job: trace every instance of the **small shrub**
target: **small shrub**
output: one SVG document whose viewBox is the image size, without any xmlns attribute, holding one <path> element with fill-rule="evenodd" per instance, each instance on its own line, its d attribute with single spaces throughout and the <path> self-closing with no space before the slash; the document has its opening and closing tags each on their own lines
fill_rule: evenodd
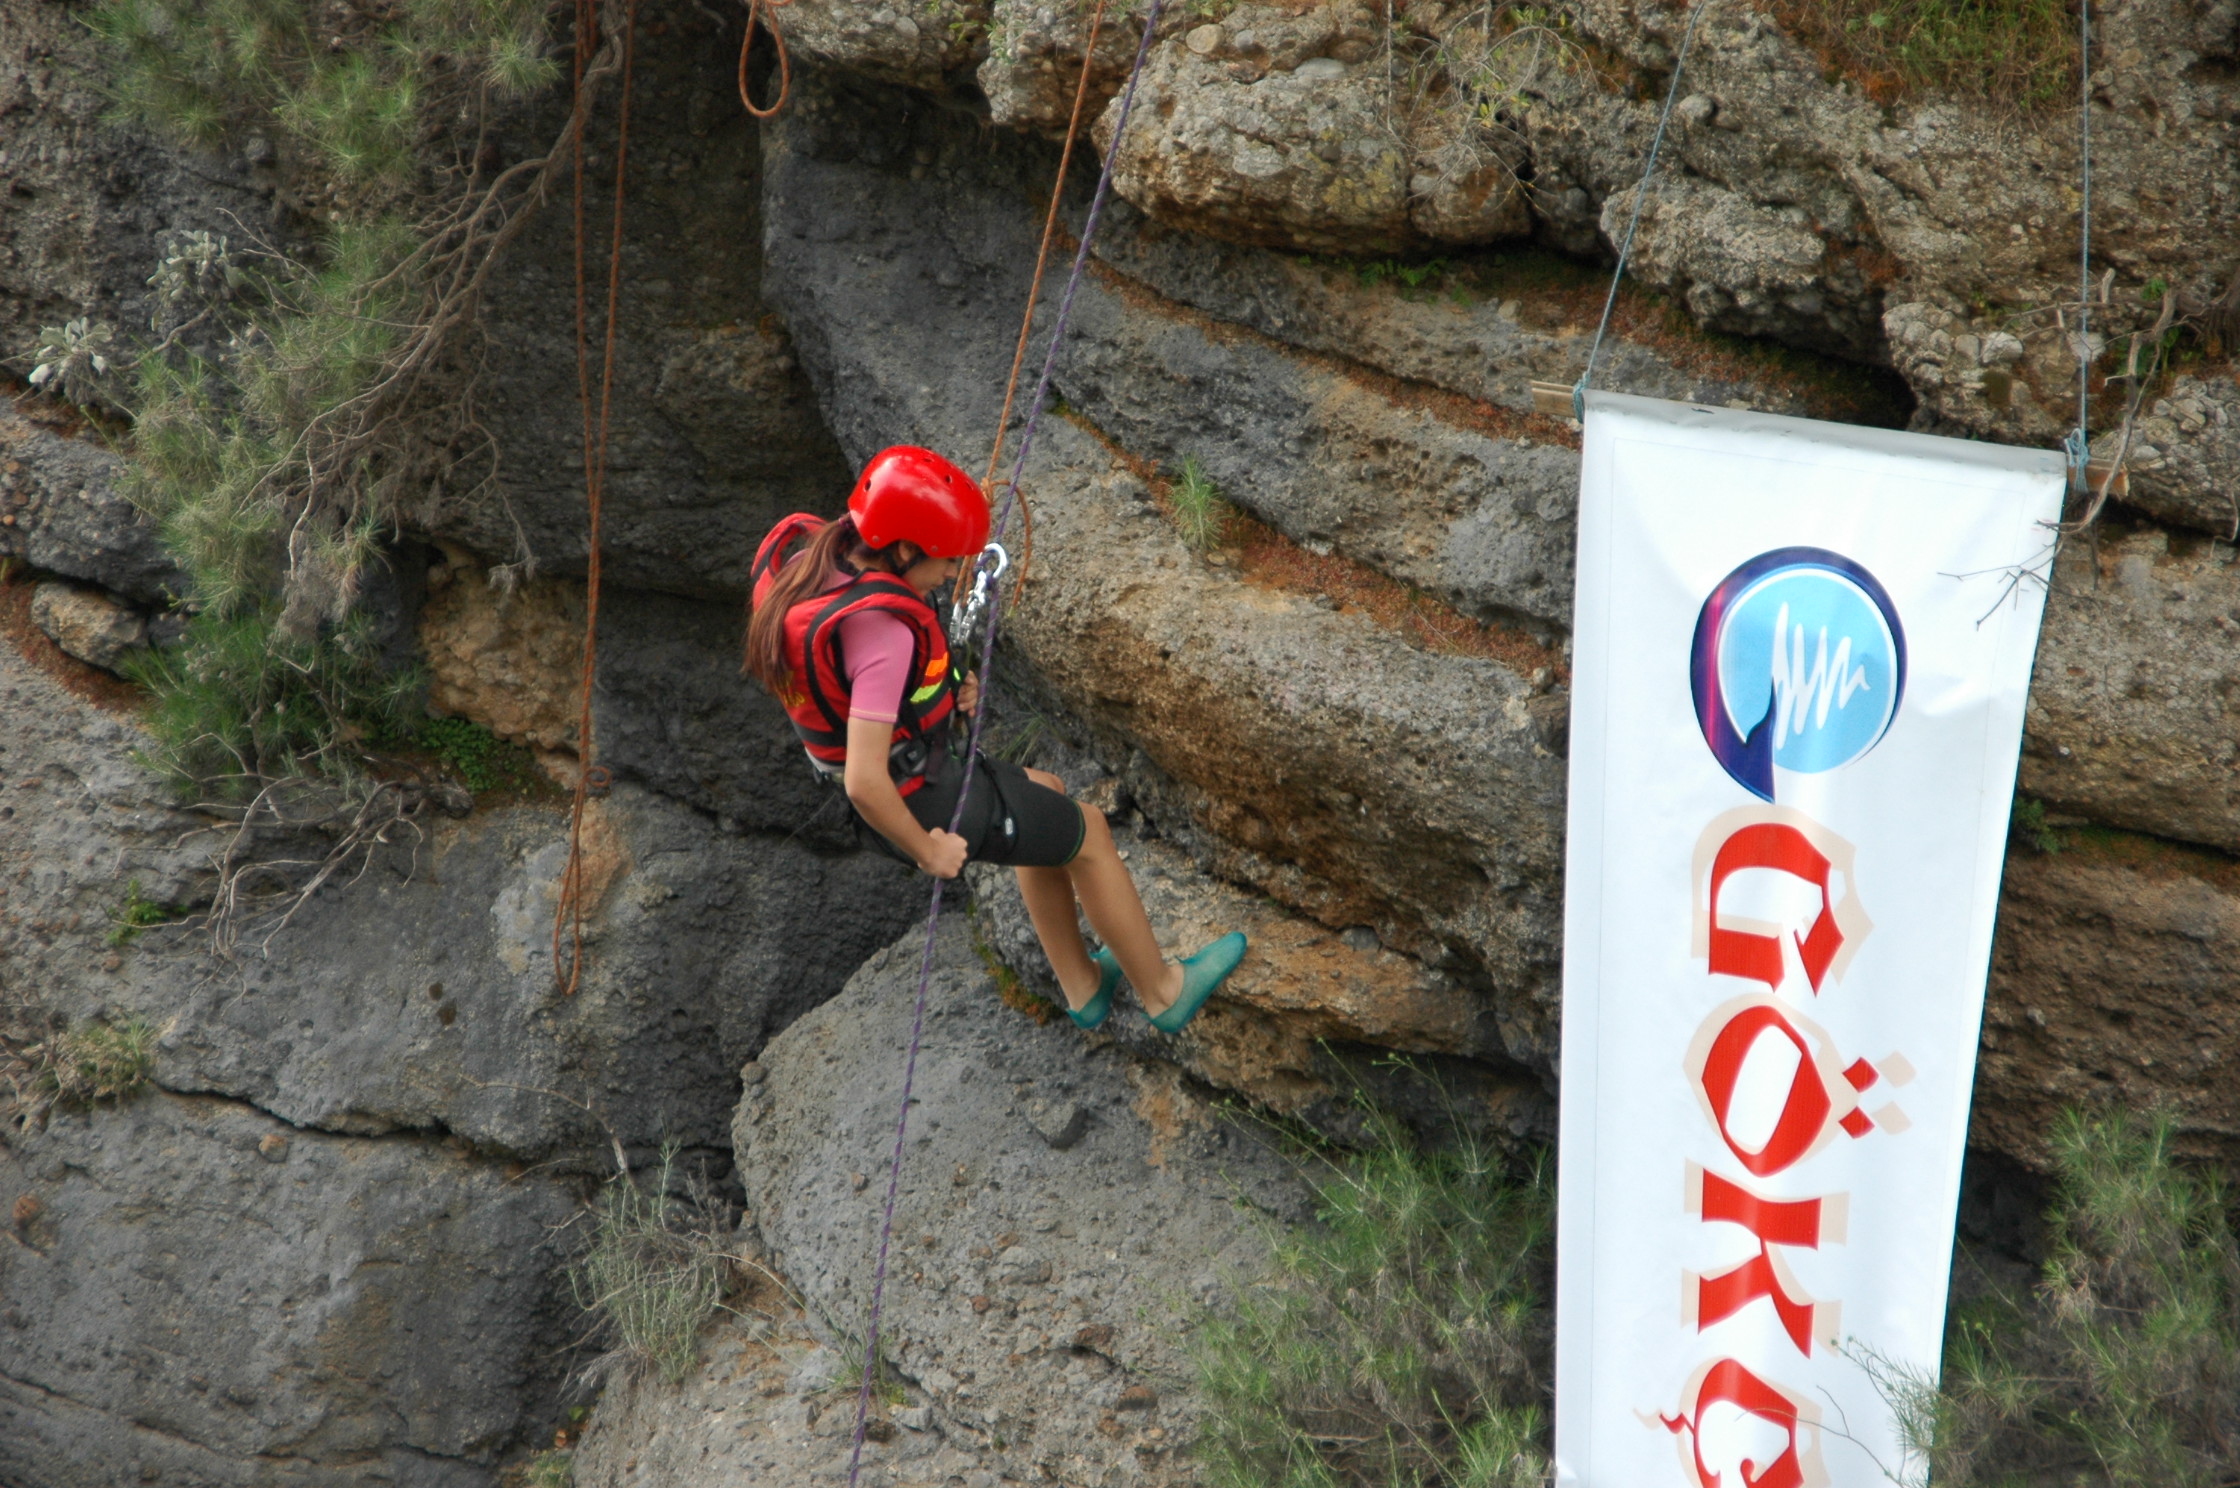
<svg viewBox="0 0 2240 1488">
<path fill-rule="evenodd" d="M 1201 1447 L 1217 1488 L 1462 1488 L 1536 1488 L 1546 1477 L 1545 1412 L 1551 1193 L 1543 1175 L 1516 1180 L 1478 1143 L 1464 1135 L 1449 1151 L 1420 1152 L 1391 1118 L 1372 1115 L 1373 1147 L 1359 1158 L 1335 1160 L 1315 1187 L 1321 1224 L 1282 1238 L 1274 1249 L 1272 1276 L 1202 1326 L 1195 1356 L 1208 1409 Z"/>
<path fill-rule="evenodd" d="M 145 1087 L 152 1078 L 158 1029 L 137 1016 L 114 1025 L 97 1021 L 54 1037 L 36 1051 L 36 1089 L 49 1103 L 78 1108 L 102 1101 L 122 1101 Z"/>
<path fill-rule="evenodd" d="M 2071 1111 L 2053 1134 L 2061 1187 L 2051 1215 L 2053 1249 L 2035 1298 L 1997 1297 L 1953 1320 L 1941 1386 L 1868 1354 L 1863 1358 L 1896 1411 L 1912 1452 L 1909 1481 L 1944 1488 L 1997 1488 L 2016 1482 L 2082 1483 L 2117 1488 L 2221 1488 L 2233 1482 L 2240 1431 L 2240 1261 L 2220 1181 L 2181 1168 L 2171 1157 L 2172 1123 L 2131 1113 L 2089 1116 Z"/>
<path fill-rule="evenodd" d="M 411 731 L 410 740 L 434 755 L 453 772 L 468 789 L 478 794 L 498 790 L 527 788 L 535 782 L 534 757 L 526 747 L 500 739 L 485 726 L 463 718 L 432 718 L 421 722 Z"/>
<path fill-rule="evenodd" d="M 616 1351 L 656 1370 L 671 1384 L 680 1382 L 698 1362 L 697 1334 L 722 1306 L 728 1267 L 709 1209 L 703 1202 L 681 1203 L 669 1196 L 677 1151 L 664 1147 L 650 1193 L 625 1174 L 607 1183 L 594 1209 L 591 1244 L 568 1274 L 576 1301 L 599 1320 Z"/>
<path fill-rule="evenodd" d="M 355 755 L 346 747 L 367 731 L 400 727 L 419 691 L 417 675 L 384 672 L 367 624 L 357 616 L 327 635 L 298 640 L 281 631 L 275 607 L 265 606 L 232 616 L 207 610 L 190 621 L 181 647 L 137 653 L 126 660 L 126 673 L 153 697 L 144 720 L 156 743 L 148 761 L 190 796 L 210 789 L 223 796 L 253 795 L 259 780 L 314 770 L 343 777 L 355 772 Z"/>
<path fill-rule="evenodd" d="M 158 247 L 150 329 L 162 339 L 133 363 L 133 495 L 192 580 L 187 600 L 205 619 L 140 679 L 155 693 L 164 770 L 246 796 L 250 783 L 307 772 L 356 777 L 356 761 L 336 744 L 380 723 L 389 692 L 410 693 L 413 679 L 373 676 L 349 622 L 403 491 L 490 478 L 490 454 L 475 438 L 446 342 L 473 322 L 481 269 L 544 180 L 533 171 L 488 172 L 477 150 L 498 105 L 556 82 L 555 7 L 543 0 L 399 0 L 339 7 L 299 0 L 94 0 L 86 22 L 103 43 L 114 112 L 199 148 L 254 139 L 269 144 L 299 212 L 323 227 L 323 239 L 303 251 L 237 246 L 204 230 L 172 235 Z M 78 400 L 105 369 L 105 328 L 76 322 L 48 336 L 39 359 L 46 376 Z"/>
<path fill-rule="evenodd" d="M 859 1395 L 863 1386 L 865 1363 L 864 1341 L 860 1336 L 842 1332 L 839 1342 L 839 1367 L 830 1381 L 824 1386 L 823 1393 L 853 1398 Z M 891 1408 L 908 1405 L 908 1393 L 882 1351 L 876 1361 L 872 1378 L 872 1399 Z"/>
<path fill-rule="evenodd" d="M 255 126 L 277 124 L 283 148 L 350 187 L 397 186 L 412 174 L 429 123 L 487 88 L 513 98 L 542 87 L 559 76 L 551 53 L 550 8 L 540 0 L 405 0 L 389 5 L 327 11 L 297 0 L 227 0 L 188 7 L 162 0 L 99 0 L 88 22 L 118 63 L 110 92 L 121 116 L 157 127 L 188 144 L 208 148 Z"/>
<path fill-rule="evenodd" d="M 112 368 L 114 327 L 79 316 L 60 327 L 42 327 L 32 356 L 35 364 L 28 381 L 33 388 L 52 393 L 73 404 L 86 405 L 101 402 L 104 382 Z"/>
<path fill-rule="evenodd" d="M 1217 545 L 1226 530 L 1231 509 L 1194 456 L 1183 460 L 1178 480 L 1172 485 L 1172 497 L 1178 529 L 1185 543 L 1194 550 L 1202 551 Z"/>
<path fill-rule="evenodd" d="M 140 880 L 136 878 L 129 882 L 124 903 L 112 918 L 114 925 L 107 939 L 110 946 L 120 949 L 132 943 L 144 929 L 169 922 L 177 918 L 181 912 L 175 907 L 145 898 Z"/>
</svg>

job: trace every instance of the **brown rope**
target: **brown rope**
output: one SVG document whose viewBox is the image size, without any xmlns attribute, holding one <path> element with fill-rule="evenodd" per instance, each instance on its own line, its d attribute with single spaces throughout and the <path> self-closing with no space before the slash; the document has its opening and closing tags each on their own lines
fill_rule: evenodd
<svg viewBox="0 0 2240 1488">
<path fill-rule="evenodd" d="M 1056 233 L 1070 162 L 1079 132 L 1106 0 L 1097 0 L 1092 16 L 1071 113 L 1012 364 L 982 489 L 993 500 L 1001 457 L 1049 253 Z M 1033 517 L 1023 492 L 1013 492 L 1023 523 L 1022 547 L 1013 592 L 1013 604 L 1021 596 L 1032 551 Z M 974 574 L 969 566 L 959 572 L 952 603 L 962 604 Z"/>
<path fill-rule="evenodd" d="M 602 501 L 606 478 L 622 255 L 623 216 L 633 74 L 636 0 L 625 0 L 622 71 L 600 387 L 595 440 L 591 410 L 586 294 L 582 124 L 578 115 L 574 177 L 574 237 L 576 338 L 588 522 L 585 631 L 581 671 L 578 740 L 580 766 L 572 803 L 568 860 L 562 878 L 553 927 L 552 948 L 555 979 L 565 995 L 573 995 L 579 985 L 583 962 L 582 825 L 595 774 L 605 776 L 594 763 L 595 747 L 592 712 L 602 560 Z M 585 36 L 596 33 L 599 0 L 578 0 L 577 71 L 579 86 Z M 572 930 L 572 951 L 565 976 L 560 971 L 563 920 Z"/>
<path fill-rule="evenodd" d="M 748 0 L 747 25 L 738 60 L 737 83 L 740 100 L 748 113 L 759 121 L 773 117 L 784 107 L 790 92 L 790 64 L 784 40 L 775 15 L 775 10 L 791 4 L 794 0 Z M 750 97 L 748 83 L 748 60 L 752 41 L 758 23 L 767 31 L 776 50 L 779 72 L 779 88 L 777 98 L 766 108 L 758 107 Z"/>
</svg>

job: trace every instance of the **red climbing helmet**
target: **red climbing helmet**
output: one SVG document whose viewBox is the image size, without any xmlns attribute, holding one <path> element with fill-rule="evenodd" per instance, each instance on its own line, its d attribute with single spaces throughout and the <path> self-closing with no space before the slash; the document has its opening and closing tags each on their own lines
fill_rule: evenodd
<svg viewBox="0 0 2240 1488">
<path fill-rule="evenodd" d="M 989 507 L 977 483 L 954 463 L 929 449 L 898 445 L 881 451 L 867 463 L 849 499 L 849 510 L 865 543 L 879 549 L 897 541 L 909 541 L 933 558 L 967 557 L 978 554 L 986 544 L 990 523 Z"/>
</svg>

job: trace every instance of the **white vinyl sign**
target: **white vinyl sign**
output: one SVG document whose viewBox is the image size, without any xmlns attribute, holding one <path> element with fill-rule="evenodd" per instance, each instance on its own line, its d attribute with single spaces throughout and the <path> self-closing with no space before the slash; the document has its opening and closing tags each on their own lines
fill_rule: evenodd
<svg viewBox="0 0 2240 1488">
<path fill-rule="evenodd" d="M 1895 1419 L 1866 1366 L 1936 1372 L 1982 1003 L 2026 696 L 2065 473 L 2059 454 L 1596 393 L 1587 399 L 1574 648 L 1562 1053 L 1556 1424 L 1557 1483 L 1585 1488 L 1867 1488 L 1907 1471 Z"/>
</svg>

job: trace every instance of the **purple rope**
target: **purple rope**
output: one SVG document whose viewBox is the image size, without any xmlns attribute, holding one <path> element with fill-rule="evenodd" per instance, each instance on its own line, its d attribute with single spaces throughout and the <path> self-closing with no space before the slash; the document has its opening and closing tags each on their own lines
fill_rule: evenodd
<svg viewBox="0 0 2240 1488">
<path fill-rule="evenodd" d="M 933 882 L 902 1093 L 881 1226 L 848 1475 L 850 1488 L 858 1484 L 877 1357 L 883 1300 L 915 1072 L 929 992 L 945 880 Z M 1151 0 L 1135 60 L 1122 98 L 1110 149 L 1105 158 L 1027 414 L 1018 455 L 994 524 L 997 542 L 1007 534 L 1020 478 L 1025 467 L 1090 250 L 1109 193 L 1116 160 L 1164 0 Z M 1000 592 L 991 595 L 981 646 L 981 693 L 973 716 L 961 787 L 948 829 L 953 833 L 960 827 L 977 764 L 980 742 L 992 695 L 997 623 L 1002 608 Z"/>
</svg>

